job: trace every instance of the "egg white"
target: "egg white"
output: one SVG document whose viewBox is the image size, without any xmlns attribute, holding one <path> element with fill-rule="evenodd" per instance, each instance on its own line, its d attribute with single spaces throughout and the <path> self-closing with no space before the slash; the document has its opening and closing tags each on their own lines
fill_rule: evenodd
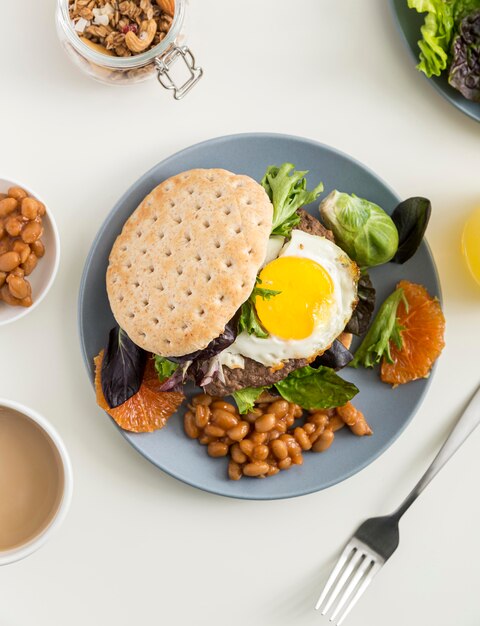
<svg viewBox="0 0 480 626">
<path fill-rule="evenodd" d="M 286 340 L 271 334 L 265 339 L 243 332 L 238 335 L 234 343 L 220 354 L 220 361 L 228 367 L 243 367 L 243 357 L 247 357 L 270 367 L 278 366 L 286 359 L 308 359 L 326 350 L 344 329 L 350 318 L 357 302 L 357 284 L 359 276 L 358 266 L 336 244 L 325 238 L 309 234 L 299 230 L 293 230 L 291 238 L 280 250 L 279 257 L 289 256 L 306 258 L 316 262 L 324 268 L 332 280 L 333 290 L 329 307 L 316 322 L 315 328 L 309 337 L 298 340 Z"/>
</svg>

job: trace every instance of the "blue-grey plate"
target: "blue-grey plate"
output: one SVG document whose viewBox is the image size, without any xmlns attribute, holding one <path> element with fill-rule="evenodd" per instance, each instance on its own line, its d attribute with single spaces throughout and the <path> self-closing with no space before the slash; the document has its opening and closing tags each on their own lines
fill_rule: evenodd
<svg viewBox="0 0 480 626">
<path fill-rule="evenodd" d="M 125 221 L 149 192 L 164 179 L 187 169 L 221 167 L 261 180 L 267 165 L 289 161 L 301 170 L 310 170 L 308 178 L 312 187 L 321 180 L 325 185 L 325 194 L 336 188 L 371 200 L 391 212 L 399 200 L 398 196 L 372 172 L 350 157 L 332 148 L 308 139 L 267 133 L 220 137 L 190 147 L 168 158 L 155 166 L 134 184 L 120 199 L 107 217 L 94 242 L 86 262 L 79 294 L 79 329 L 83 354 L 90 378 L 94 377 L 93 358 L 106 343 L 108 332 L 114 324 L 106 293 L 105 274 L 110 250 Z M 365 414 L 374 431 L 373 437 L 357 438 L 345 429 L 338 432 L 330 451 L 320 454 L 306 453 L 304 464 L 264 480 L 244 478 L 236 482 L 227 479 L 227 459 L 213 459 L 208 456 L 204 447 L 184 436 L 182 424 L 183 406 L 164 429 L 151 434 L 122 433 L 137 451 L 167 473 L 193 486 L 221 495 L 250 499 L 271 499 L 292 497 L 317 491 L 344 480 L 370 463 L 390 446 L 413 417 L 429 384 L 426 378 L 393 390 L 379 380 L 377 371 L 346 368 L 341 375 L 359 386 L 360 392 L 354 402 Z M 413 258 L 404 265 L 389 264 L 373 270 L 371 275 L 377 290 L 379 304 L 393 290 L 400 279 L 405 278 L 425 285 L 432 295 L 440 296 L 440 287 L 433 260 L 427 245 L 423 243 Z M 313 215 L 318 212 L 317 204 L 307 207 Z"/>
<path fill-rule="evenodd" d="M 420 14 L 415 9 L 408 9 L 407 0 L 390 0 L 390 4 L 393 12 L 396 23 L 410 52 L 416 64 L 418 63 L 419 55 L 418 41 L 421 37 L 420 28 L 424 22 L 425 14 Z M 475 103 L 464 98 L 460 92 L 449 85 L 447 76 L 448 72 L 444 71 L 440 77 L 424 78 L 446 99 L 454 106 L 470 117 L 477 121 L 480 121 L 480 103 Z"/>
</svg>

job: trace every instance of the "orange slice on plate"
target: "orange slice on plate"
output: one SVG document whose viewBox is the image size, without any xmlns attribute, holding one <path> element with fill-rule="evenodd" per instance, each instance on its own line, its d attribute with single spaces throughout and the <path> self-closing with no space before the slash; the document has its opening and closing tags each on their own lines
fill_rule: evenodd
<svg viewBox="0 0 480 626">
<path fill-rule="evenodd" d="M 94 358 L 95 368 L 95 387 L 97 404 L 109 414 L 122 429 L 136 433 L 151 432 L 163 428 L 171 415 L 173 415 L 184 399 L 184 394 L 177 392 L 165 392 L 160 390 L 160 383 L 154 367 L 153 359 L 149 358 L 146 365 L 142 383 L 138 392 L 121 405 L 115 408 L 110 408 L 104 396 L 101 385 L 101 369 L 104 351 L 103 350 Z"/>
<path fill-rule="evenodd" d="M 427 378 L 433 365 L 440 354 L 445 344 L 444 340 L 445 320 L 439 301 L 431 297 L 423 286 L 403 280 L 396 286 L 403 289 L 408 305 L 408 311 L 403 300 L 399 304 L 397 312 L 397 320 L 401 327 L 402 347 L 398 348 L 392 341 L 390 346 L 393 363 L 389 363 L 384 356 L 381 366 L 381 381 L 397 386 L 421 378 Z"/>
</svg>

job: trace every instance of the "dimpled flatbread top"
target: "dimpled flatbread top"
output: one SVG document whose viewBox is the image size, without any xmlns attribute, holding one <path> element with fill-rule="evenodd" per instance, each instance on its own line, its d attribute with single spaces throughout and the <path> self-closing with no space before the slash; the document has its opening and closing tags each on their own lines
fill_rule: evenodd
<svg viewBox="0 0 480 626">
<path fill-rule="evenodd" d="M 250 177 L 219 169 L 196 169 L 181 173 L 164 181 L 147 196 L 126 222 L 111 251 L 106 278 L 108 295 L 114 318 L 134 342 L 146 350 L 164 356 L 181 356 L 206 347 L 210 341 L 222 333 L 226 324 L 249 296 L 254 286 L 258 270 L 266 255 L 267 243 L 271 231 L 273 208 L 265 190 Z"/>
</svg>

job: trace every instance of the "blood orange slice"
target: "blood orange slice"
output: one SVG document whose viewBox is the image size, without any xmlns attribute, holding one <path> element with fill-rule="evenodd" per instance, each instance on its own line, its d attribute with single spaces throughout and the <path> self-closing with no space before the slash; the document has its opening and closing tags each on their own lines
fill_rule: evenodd
<svg viewBox="0 0 480 626">
<path fill-rule="evenodd" d="M 408 304 L 408 311 L 403 300 L 399 305 L 397 311 L 397 320 L 401 327 L 402 347 L 398 348 L 394 343 L 390 342 L 391 355 L 394 362 L 390 363 L 383 357 L 381 367 L 381 380 L 394 386 L 422 378 L 428 377 L 434 362 L 440 354 L 445 344 L 444 340 L 445 320 L 438 300 L 431 297 L 423 286 L 403 280 L 398 283 L 397 288 L 402 288 Z"/>
<path fill-rule="evenodd" d="M 103 393 L 101 385 L 101 369 L 103 354 L 103 349 L 94 359 L 96 369 L 95 374 L 95 384 L 97 404 L 109 414 L 122 429 L 137 433 L 144 432 L 150 432 L 163 428 L 170 417 L 180 405 L 184 398 L 182 393 L 160 391 L 160 382 L 156 373 L 152 359 L 148 358 L 140 390 L 124 403 L 113 409 L 109 407 Z"/>
</svg>

